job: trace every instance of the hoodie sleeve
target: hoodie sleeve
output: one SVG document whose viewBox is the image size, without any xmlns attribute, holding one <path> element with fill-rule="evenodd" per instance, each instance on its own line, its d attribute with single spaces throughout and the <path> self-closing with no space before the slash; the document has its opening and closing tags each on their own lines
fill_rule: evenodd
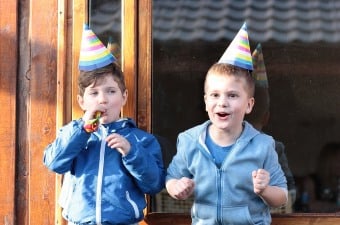
<svg viewBox="0 0 340 225">
<path fill-rule="evenodd" d="M 137 184 L 142 191 L 147 194 L 155 194 L 159 192 L 164 188 L 165 178 L 165 171 L 163 163 L 162 154 L 160 145 L 157 140 L 154 136 L 150 134 L 144 133 L 143 136 L 137 134 L 133 134 L 130 139 L 131 149 L 129 153 L 123 158 L 123 162 L 125 166 L 129 171 L 131 175 L 135 178 Z"/>
<path fill-rule="evenodd" d="M 177 146 L 177 151 L 169 165 L 167 169 L 167 173 L 166 180 L 167 181 L 171 179 L 179 179 L 183 177 L 193 178 L 191 177 L 193 177 L 191 173 L 188 168 L 188 163 L 192 163 L 192 159 L 195 155 L 196 154 L 189 154 L 189 152 L 192 153 L 194 150 L 196 141 L 193 141 L 193 139 L 188 133 L 184 132 L 178 135 L 176 148 Z M 188 156 L 191 155 L 190 157 Z"/>
<path fill-rule="evenodd" d="M 90 136 L 83 128 L 83 120 L 71 121 L 68 125 L 61 128 L 54 142 L 50 144 L 45 148 L 43 158 L 43 162 L 46 167 L 55 172 L 61 174 L 71 170 L 73 160 L 79 153 L 83 149 L 84 149 Z"/>
</svg>

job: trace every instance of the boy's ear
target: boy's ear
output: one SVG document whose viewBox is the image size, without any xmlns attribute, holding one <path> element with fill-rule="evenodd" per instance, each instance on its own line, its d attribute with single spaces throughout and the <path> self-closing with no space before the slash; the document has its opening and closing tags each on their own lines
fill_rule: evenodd
<svg viewBox="0 0 340 225">
<path fill-rule="evenodd" d="M 247 106 L 246 113 L 247 114 L 251 113 L 252 110 L 255 103 L 255 101 L 254 97 L 250 97 L 252 98 L 249 98 Z"/>
<path fill-rule="evenodd" d="M 77 100 L 79 105 L 82 110 L 85 110 L 84 105 L 83 97 L 79 95 L 77 95 Z"/>
<path fill-rule="evenodd" d="M 204 99 L 205 111 L 207 112 L 208 111 L 207 108 L 206 97 L 207 99 L 206 94 L 204 94 Z"/>
<path fill-rule="evenodd" d="M 123 95 L 123 104 L 121 105 L 125 106 L 126 103 L 128 98 L 128 90 L 127 89 L 122 93 Z"/>
</svg>

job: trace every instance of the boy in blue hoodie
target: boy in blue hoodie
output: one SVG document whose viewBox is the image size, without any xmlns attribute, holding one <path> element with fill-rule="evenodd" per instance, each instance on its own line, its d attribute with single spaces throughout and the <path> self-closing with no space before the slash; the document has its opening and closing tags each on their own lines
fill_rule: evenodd
<svg viewBox="0 0 340 225">
<path fill-rule="evenodd" d="M 236 224 L 249 225 L 256 224 L 267 225 L 271 224 L 270 207 L 279 207 L 287 202 L 287 188 L 285 176 L 278 162 L 278 158 L 274 148 L 274 142 L 273 138 L 258 131 L 244 120 L 244 115 L 250 113 L 254 104 L 254 81 L 250 73 L 253 68 L 251 58 L 247 32 L 245 23 L 236 37 L 219 61 L 210 68 L 206 76 L 204 87 L 204 100 L 209 120 L 200 125 L 194 127 L 179 134 L 177 144 L 177 152 L 168 168 L 166 180 L 166 187 L 168 192 L 173 198 L 181 200 L 187 199 L 190 195 L 194 195 L 194 203 L 191 210 L 192 224 L 216 225 L 221 224 Z"/>
<path fill-rule="evenodd" d="M 152 135 L 136 127 L 135 122 L 128 118 L 121 118 L 121 109 L 127 101 L 127 92 L 123 74 L 116 63 L 115 59 L 95 36 L 91 30 L 87 29 L 83 32 L 90 38 L 89 43 L 97 42 L 97 46 L 86 47 L 87 50 L 94 49 L 98 52 L 104 50 L 98 55 L 106 55 L 95 60 L 86 61 L 87 57 L 82 57 L 85 61 L 80 63 L 80 73 L 78 81 L 79 92 L 78 97 L 78 102 L 84 113 L 81 119 L 75 120 L 61 128 L 55 141 L 46 147 L 44 154 L 44 164 L 51 170 L 60 174 L 65 174 L 60 200 L 64 217 L 71 224 L 103 224 L 136 224 L 143 219 L 143 210 L 146 206 L 145 194 L 156 194 L 164 188 L 165 173 L 160 146 L 156 138 Z"/>
</svg>

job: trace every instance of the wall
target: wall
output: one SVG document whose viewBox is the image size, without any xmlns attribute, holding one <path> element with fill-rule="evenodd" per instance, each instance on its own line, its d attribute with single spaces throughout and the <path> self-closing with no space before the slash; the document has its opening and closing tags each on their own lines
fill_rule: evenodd
<svg viewBox="0 0 340 225">
<path fill-rule="evenodd" d="M 42 164 L 42 157 L 43 149 L 55 135 L 56 99 L 56 92 L 57 82 L 56 75 L 57 41 L 57 1 L 10 1 L 0 0 L 0 19 L 1 23 L 0 38 L 1 47 L 0 51 L 1 87 L 0 103 L 4 108 L 0 131 L 1 137 L 0 144 L 2 152 L 0 162 L 1 177 L 0 200 L 1 204 L 0 213 L 0 223 L 7 225 L 18 224 L 22 225 L 29 224 L 54 224 L 55 176 L 47 171 Z"/>
</svg>

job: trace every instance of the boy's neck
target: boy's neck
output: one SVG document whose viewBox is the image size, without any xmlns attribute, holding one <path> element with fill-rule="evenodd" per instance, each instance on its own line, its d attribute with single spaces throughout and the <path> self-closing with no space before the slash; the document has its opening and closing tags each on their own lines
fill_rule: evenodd
<svg viewBox="0 0 340 225">
<path fill-rule="evenodd" d="M 208 130 L 210 136 L 215 143 L 221 146 L 228 146 L 234 144 L 241 134 L 243 129 L 243 126 L 239 127 L 241 128 L 237 130 L 229 130 L 221 129 L 217 128 L 212 125 L 211 124 Z"/>
</svg>

